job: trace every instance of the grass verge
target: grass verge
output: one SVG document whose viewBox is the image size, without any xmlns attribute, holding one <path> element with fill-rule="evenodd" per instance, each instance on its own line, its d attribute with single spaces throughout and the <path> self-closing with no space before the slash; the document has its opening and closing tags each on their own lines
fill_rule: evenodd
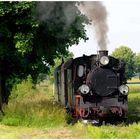
<svg viewBox="0 0 140 140">
<path fill-rule="evenodd" d="M 140 93 L 140 84 L 137 83 L 140 83 L 140 79 L 138 78 L 133 78 L 127 82 L 132 84 L 128 84 L 130 92 L 131 93 Z"/>
<path fill-rule="evenodd" d="M 32 85 L 30 80 L 28 81 L 23 81 L 23 83 L 18 85 L 17 85 L 16 89 L 13 90 L 14 93 L 13 93 L 7 107 L 6 105 L 4 108 L 5 116 L 0 115 L 1 124 L 12 126 L 22 126 L 46 128 L 47 127 L 59 127 L 59 126 L 64 124 L 65 123 L 64 121 L 65 111 L 62 106 L 54 102 L 53 103 L 52 96 L 50 96 L 50 91 L 52 87 L 52 85 L 47 85 L 50 83 L 46 83 L 46 87 L 45 85 L 44 87 L 38 86 L 36 90 L 32 88 Z"/>
</svg>

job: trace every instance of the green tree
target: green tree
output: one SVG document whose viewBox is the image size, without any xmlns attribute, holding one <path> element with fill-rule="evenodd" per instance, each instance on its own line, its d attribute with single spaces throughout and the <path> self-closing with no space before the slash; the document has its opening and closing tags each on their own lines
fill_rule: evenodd
<svg viewBox="0 0 140 140">
<path fill-rule="evenodd" d="M 126 64 L 125 65 L 125 69 L 126 79 L 131 79 L 133 76 L 135 72 L 133 71 L 135 70 L 134 67 L 134 59 L 135 53 L 133 53 L 133 52 L 129 47 L 125 46 L 120 46 L 120 47 L 115 49 L 112 53 L 112 56 L 119 59 L 123 60 Z"/>
<path fill-rule="evenodd" d="M 139 73 L 139 79 L 140 77 L 140 53 L 136 54 L 136 55 L 134 59 L 135 63 L 135 73 Z"/>
<path fill-rule="evenodd" d="M 71 58 L 73 58 L 74 54 L 71 52 L 69 52 L 68 55 L 64 56 L 64 55 L 55 59 L 54 62 L 55 60 L 55 66 L 52 66 L 50 70 L 50 74 L 53 74 L 55 68 L 61 64 L 62 63 L 66 61 Z"/>
<path fill-rule="evenodd" d="M 48 79 L 51 80 L 52 83 L 54 79 L 54 72 L 56 67 L 57 67 L 64 62 L 71 58 L 73 58 L 74 54 L 71 52 L 69 52 L 65 57 L 64 55 L 59 57 L 54 60 L 55 64 L 56 65 L 50 66 L 49 73 L 45 74 L 46 73 L 40 73 L 37 79 L 37 83 L 39 83 L 44 80 Z"/>
<path fill-rule="evenodd" d="M 0 103 L 7 103 L 8 101 L 8 97 L 10 94 L 10 90 L 11 92 L 14 83 L 19 81 L 19 79 L 26 79 L 29 73 L 29 69 L 31 69 L 30 62 L 29 58 L 33 50 L 32 49 L 34 35 L 36 32 L 37 27 L 37 23 L 32 17 L 32 12 L 31 7 L 33 7 L 33 4 L 28 2 L 0 2 Z"/>
<path fill-rule="evenodd" d="M 48 73 L 51 65 L 54 65 L 54 61 L 57 57 L 64 56 L 68 55 L 68 47 L 78 43 L 80 39 L 87 39 L 85 31 L 85 24 L 88 24 L 88 20 L 85 16 L 81 14 L 77 7 L 75 5 L 76 2 L 18 2 L 14 2 L 11 1 L 7 2 L 0 2 L 0 103 L 8 103 L 8 97 L 14 84 L 28 77 L 28 75 L 31 75 L 34 83 L 36 83 L 39 73 Z"/>
</svg>

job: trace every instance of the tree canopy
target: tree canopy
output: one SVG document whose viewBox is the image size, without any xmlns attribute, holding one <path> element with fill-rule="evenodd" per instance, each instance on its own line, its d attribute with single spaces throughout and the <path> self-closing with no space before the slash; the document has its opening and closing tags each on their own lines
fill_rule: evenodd
<svg viewBox="0 0 140 140">
<path fill-rule="evenodd" d="M 140 73 L 140 53 L 139 53 L 137 54 L 136 55 L 134 58 L 135 66 L 135 71 L 136 73 Z"/>
<path fill-rule="evenodd" d="M 78 43 L 80 39 L 87 39 L 85 31 L 85 24 L 88 24 L 88 19 L 83 15 L 81 13 L 75 5 L 76 2 L 29 2 L 21 1 L 14 2 L 10 1 L 4 2 L 0 2 L 0 91 L 1 96 L 0 103 L 8 102 L 8 97 L 12 88 L 15 83 L 27 78 L 28 74 L 32 76 L 34 82 L 36 83 L 36 80 L 39 73 L 47 73 L 51 65 L 54 65 L 54 59 L 63 55 L 68 55 L 68 47 Z"/>
<path fill-rule="evenodd" d="M 134 59 L 135 53 L 133 53 L 133 52 L 129 47 L 125 46 L 120 46 L 120 47 L 115 49 L 112 53 L 113 58 L 114 57 L 122 60 L 125 61 L 126 65 L 125 63 L 126 72 L 125 70 L 126 78 L 127 79 L 131 79 L 133 76 L 135 72 L 134 63 Z"/>
</svg>

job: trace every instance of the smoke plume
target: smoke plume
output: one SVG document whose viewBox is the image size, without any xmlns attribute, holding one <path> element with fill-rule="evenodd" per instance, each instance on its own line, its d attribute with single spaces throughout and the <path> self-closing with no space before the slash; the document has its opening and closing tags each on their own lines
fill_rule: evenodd
<svg viewBox="0 0 140 140">
<path fill-rule="evenodd" d="M 46 20 L 50 20 L 52 18 L 53 20 L 58 20 L 56 17 L 60 19 L 59 20 L 60 21 L 61 19 L 61 21 L 65 20 L 63 26 L 68 26 L 75 20 L 77 15 L 76 13 L 75 2 L 64 2 L 60 1 L 62 2 L 52 1 L 40 1 L 42 2 L 38 2 L 37 5 L 36 9 L 39 21 L 41 22 L 45 22 Z M 56 11 L 55 15 L 51 13 L 54 12 L 55 9 Z M 63 16 L 61 15 L 63 12 Z"/>
<path fill-rule="evenodd" d="M 107 48 L 107 41 L 108 43 L 107 34 L 108 30 L 107 19 L 107 12 L 105 7 L 102 3 L 101 1 L 84 1 L 86 2 L 82 2 L 79 6 L 78 4 L 78 7 L 82 13 L 86 15 L 92 22 L 92 24 L 94 28 L 97 41 L 98 45 L 99 46 L 101 50 L 106 50 Z"/>
</svg>

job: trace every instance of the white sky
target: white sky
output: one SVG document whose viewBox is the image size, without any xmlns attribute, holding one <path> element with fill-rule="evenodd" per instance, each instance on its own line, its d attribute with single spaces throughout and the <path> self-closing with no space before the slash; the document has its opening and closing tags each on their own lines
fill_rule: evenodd
<svg viewBox="0 0 140 140">
<path fill-rule="evenodd" d="M 103 1 L 103 3 L 106 7 L 108 13 L 108 17 L 107 22 L 109 27 L 108 38 L 109 42 L 107 47 L 109 52 L 110 55 L 116 47 L 122 46 L 120 45 L 125 45 L 131 48 L 133 52 L 137 52 L 136 53 L 140 52 L 140 0 L 110 0 L 108 0 Z M 99 49 L 97 45 L 95 36 L 94 35 L 94 30 L 92 27 L 88 26 L 87 28 L 86 26 L 87 31 L 87 35 L 89 38 L 89 40 L 85 42 L 83 41 L 80 42 L 78 46 L 76 46 L 70 47 L 70 51 L 73 52 L 75 57 L 81 56 L 84 54 L 89 55 L 97 52 Z"/>
</svg>

